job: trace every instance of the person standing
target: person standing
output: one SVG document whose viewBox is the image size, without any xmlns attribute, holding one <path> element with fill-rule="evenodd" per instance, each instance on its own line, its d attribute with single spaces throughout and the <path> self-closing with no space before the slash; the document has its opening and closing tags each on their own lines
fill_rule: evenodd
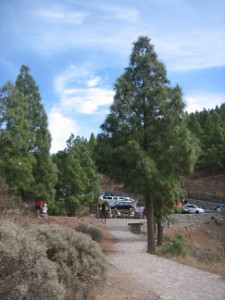
<svg viewBox="0 0 225 300">
<path fill-rule="evenodd" d="M 41 200 L 37 202 L 36 207 L 37 217 L 39 217 L 40 219 L 41 215 L 40 217 L 40 212 L 42 212 L 42 208 L 44 204 L 44 201 Z"/>
<path fill-rule="evenodd" d="M 44 218 L 47 219 L 47 213 L 48 207 L 47 209 L 47 204 L 45 201 L 42 207 L 42 213 Z"/>
<path fill-rule="evenodd" d="M 102 203 L 102 213 L 101 218 L 102 216 L 102 221 L 106 223 L 107 211 L 107 202 L 106 201 Z"/>
</svg>

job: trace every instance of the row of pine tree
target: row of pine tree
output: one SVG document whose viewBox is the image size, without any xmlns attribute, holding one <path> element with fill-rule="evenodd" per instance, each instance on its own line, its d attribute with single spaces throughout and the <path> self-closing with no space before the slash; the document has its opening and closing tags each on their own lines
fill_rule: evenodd
<svg viewBox="0 0 225 300">
<path fill-rule="evenodd" d="M 199 112 L 197 111 L 188 115 L 188 127 L 192 132 L 198 139 L 200 146 L 201 151 L 198 159 L 197 166 L 202 169 L 205 169 L 211 172 L 212 176 L 216 172 L 220 172 L 225 170 L 225 103 L 218 107 L 218 106 L 214 109 L 208 110 L 204 109 L 203 111 Z"/>
<path fill-rule="evenodd" d="M 41 97 L 39 89 L 30 73 L 29 67 L 23 65 L 15 83 L 8 83 L 0 89 L 0 183 L 8 186 L 10 194 L 24 202 L 33 202 L 34 204 L 39 200 L 47 200 L 50 213 L 68 215 L 75 215 L 75 210 L 83 206 L 91 203 L 99 196 L 98 175 L 91 153 L 92 137 L 89 143 L 83 138 L 71 136 L 67 142 L 67 146 L 64 150 L 50 156 L 51 141 L 51 137 L 48 127 L 47 115 L 41 102 Z"/>
</svg>

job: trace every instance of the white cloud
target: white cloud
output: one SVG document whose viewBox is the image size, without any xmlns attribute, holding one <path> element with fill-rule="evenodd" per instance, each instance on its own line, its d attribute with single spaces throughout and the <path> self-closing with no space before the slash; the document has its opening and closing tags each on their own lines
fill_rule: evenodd
<svg viewBox="0 0 225 300">
<path fill-rule="evenodd" d="M 54 79 L 54 87 L 57 93 L 62 94 L 64 93 L 64 91 L 68 86 L 69 85 L 73 85 L 73 86 L 77 85 L 81 82 L 82 82 L 88 78 L 91 78 L 88 80 L 92 80 L 93 79 L 93 75 L 92 74 L 85 66 L 79 68 L 73 65 L 70 66 L 58 76 Z"/>
<path fill-rule="evenodd" d="M 52 147 L 51 152 L 55 153 L 60 150 L 63 150 L 66 146 L 66 141 L 69 137 L 71 133 L 78 135 L 87 137 L 91 132 L 96 131 L 96 115 L 99 115 L 99 120 L 103 119 L 103 115 L 106 115 L 105 107 L 113 102 L 113 98 L 114 92 L 106 87 L 103 86 L 104 80 L 98 76 L 97 76 L 86 67 L 79 68 L 73 65 L 65 70 L 58 76 L 54 79 L 54 87 L 56 92 L 59 96 L 60 101 L 54 105 L 49 114 L 49 128 L 52 135 Z"/>
<path fill-rule="evenodd" d="M 129 22 L 136 22 L 138 19 L 139 13 L 136 9 L 127 7 L 121 8 L 123 7 L 116 6 L 118 7 L 108 7 L 104 9 L 112 14 L 108 15 L 107 14 L 107 18 L 111 19 L 110 18 L 119 20 Z"/>
<path fill-rule="evenodd" d="M 217 106 L 220 106 L 225 100 L 223 95 L 209 94 L 205 95 L 199 95 L 187 96 L 185 100 L 187 106 L 186 107 L 187 112 L 189 113 L 197 111 L 201 111 L 204 109 L 213 109 Z"/>
<path fill-rule="evenodd" d="M 79 128 L 74 120 L 64 115 L 56 108 L 52 108 L 52 109 L 48 115 L 49 125 L 49 129 L 51 133 L 52 138 L 51 153 L 55 153 L 60 150 L 64 150 L 66 147 L 66 139 L 67 141 L 71 134 L 72 133 L 76 134 L 74 135 L 79 135 Z"/>
<path fill-rule="evenodd" d="M 199 69 L 209 68 L 213 67 L 224 66 L 225 62 L 225 46 L 224 31 L 220 30 L 213 30 L 206 28 L 201 30 L 197 30 L 194 28 L 190 28 L 185 30 L 181 30 L 177 29 L 176 32 L 167 32 L 165 35 L 162 31 L 160 34 L 155 33 L 152 39 L 153 44 L 155 44 L 155 51 L 159 54 L 159 58 L 163 60 L 168 68 L 172 71 L 192 70 Z"/>
<path fill-rule="evenodd" d="M 102 79 L 94 74 L 85 67 L 78 68 L 72 65 L 60 75 L 55 79 L 54 84 L 56 92 L 60 95 L 60 104 L 61 110 L 65 113 L 72 113 L 91 114 L 97 111 L 101 106 L 109 105 L 113 102 L 113 98 L 114 92 L 106 87 L 102 86 L 103 82 Z"/>
<path fill-rule="evenodd" d="M 100 83 L 101 82 L 101 78 L 97 76 L 87 81 L 87 83 L 86 83 L 88 87 L 93 87 Z"/>
<path fill-rule="evenodd" d="M 69 12 L 64 9 L 64 7 L 57 7 L 57 9 L 52 10 L 39 10 L 37 13 L 37 15 L 43 19 L 43 21 L 53 23 L 78 25 L 82 24 L 82 23 L 87 15 L 87 13 L 81 11 L 73 12 Z"/>
<path fill-rule="evenodd" d="M 79 113 L 84 114 L 91 114 L 96 112 L 100 106 L 109 105 L 113 102 L 113 98 L 114 92 L 110 90 L 102 88 L 85 88 L 83 89 L 69 89 L 64 91 L 64 94 L 61 100 L 61 107 L 62 105 L 64 111 L 69 111 L 73 110 Z"/>
<path fill-rule="evenodd" d="M 57 53 L 67 57 L 73 53 L 75 62 L 77 51 L 81 53 L 78 59 L 84 55 L 88 56 L 91 53 L 103 53 L 109 57 L 108 64 L 124 64 L 130 54 L 132 42 L 136 40 L 139 35 L 148 35 L 156 46 L 156 50 L 160 57 L 171 70 L 182 70 L 214 67 L 224 65 L 225 59 L 224 18 L 224 1 L 197 1 L 191 0 L 185 1 L 172 0 L 168 1 L 162 0 L 138 1 L 126 1 L 126 4 L 121 5 L 121 1 L 107 1 L 107 5 L 103 5 L 97 1 L 72 1 L 64 1 L 61 5 L 42 0 L 40 1 L 33 1 L 25 4 L 23 0 L 20 8 L 9 1 L 7 5 L 10 9 L 2 9 L 2 21 L 3 35 L 2 43 L 16 50 L 19 46 L 21 53 L 30 53 L 35 52 L 38 56 L 51 57 Z M 98 56 L 98 64 L 102 64 L 101 55 L 91 55 L 95 60 Z M 7 36 L 11 37 L 8 43 Z"/>
</svg>

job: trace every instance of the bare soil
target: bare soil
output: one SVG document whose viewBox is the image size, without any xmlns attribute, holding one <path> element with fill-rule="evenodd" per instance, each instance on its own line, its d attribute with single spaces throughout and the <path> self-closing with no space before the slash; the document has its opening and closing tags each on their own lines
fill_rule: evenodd
<svg viewBox="0 0 225 300">
<path fill-rule="evenodd" d="M 164 229 L 165 243 L 170 241 L 178 232 L 182 233 L 188 245 L 192 246 L 204 251 L 205 250 L 211 251 L 211 253 L 218 253 L 225 254 L 225 220 L 222 216 L 220 217 L 211 219 L 202 223 L 189 226 L 179 226 L 179 224 Z M 89 216 L 81 218 L 71 217 L 55 217 L 51 216 L 46 220 L 42 218 L 37 218 L 33 213 L 25 216 L 16 213 L 3 217 L 5 218 L 9 218 L 23 227 L 28 228 L 32 226 L 37 226 L 44 223 L 53 224 L 74 228 L 81 224 L 85 224 L 89 226 L 93 226 L 98 228 L 103 232 L 104 239 L 100 244 L 100 246 L 106 255 L 112 250 L 113 246 L 117 241 L 116 238 L 109 233 L 106 226 L 99 220 L 94 217 Z M 147 293 L 145 288 L 135 281 L 133 277 L 109 264 L 109 279 L 103 294 L 94 297 L 90 300 L 101 300 L 105 299 L 110 300 L 130 299 L 141 300 L 156 300 L 157 298 L 153 295 L 149 296 Z M 221 267 L 221 263 L 218 265 L 209 261 L 208 263 L 199 263 L 195 258 L 191 258 L 187 259 L 178 259 L 179 262 L 186 264 L 221 275 L 225 276 L 225 263 Z M 144 231 L 142 235 L 146 239 L 146 234 Z"/>
</svg>

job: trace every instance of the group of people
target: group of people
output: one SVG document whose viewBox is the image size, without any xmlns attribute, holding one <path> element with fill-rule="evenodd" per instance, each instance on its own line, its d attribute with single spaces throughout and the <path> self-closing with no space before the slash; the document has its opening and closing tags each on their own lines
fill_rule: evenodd
<svg viewBox="0 0 225 300">
<path fill-rule="evenodd" d="M 106 218 L 116 218 L 121 216 L 121 212 L 116 208 L 112 209 L 109 207 L 107 202 L 103 202 L 100 209 L 101 211 L 101 215 L 99 216 L 103 219 L 101 220 L 106 222 Z M 134 214 L 135 214 L 133 209 L 131 209 L 123 212 L 123 217 L 125 218 L 129 218 L 134 216 Z"/>
<path fill-rule="evenodd" d="M 139 213 L 139 218 L 145 219 L 147 216 L 147 212 L 145 207 L 139 207 L 135 210 L 133 209 L 125 210 L 125 211 L 121 213 L 117 208 L 112 209 L 109 207 L 107 202 L 106 201 L 102 203 L 100 209 L 100 218 L 102 218 L 102 222 L 106 222 L 106 218 L 115 218 L 120 217 L 127 218 L 134 217 L 135 215 L 135 211 L 138 215 Z"/>
<path fill-rule="evenodd" d="M 48 209 L 46 201 L 45 201 L 39 200 L 41 201 L 38 201 L 36 205 L 37 216 L 38 218 L 45 217 L 43 218 L 47 219 L 47 211 Z"/>
</svg>

